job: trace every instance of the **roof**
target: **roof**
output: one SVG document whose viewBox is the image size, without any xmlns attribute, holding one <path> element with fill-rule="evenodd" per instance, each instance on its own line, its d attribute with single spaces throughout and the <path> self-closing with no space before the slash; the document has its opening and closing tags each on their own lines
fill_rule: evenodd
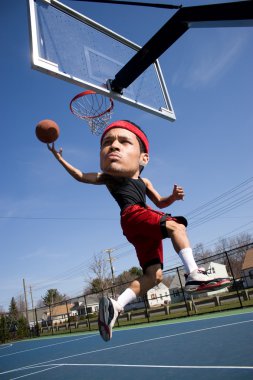
<svg viewBox="0 0 253 380">
<path fill-rule="evenodd" d="M 169 289 L 181 288 L 181 284 L 184 286 L 185 281 L 184 272 L 185 271 L 181 270 L 179 271 L 180 281 L 178 276 L 176 273 L 169 287 Z M 180 282 L 181 279 L 181 283 Z"/>
<path fill-rule="evenodd" d="M 62 305 L 58 305 L 51 308 L 51 316 L 58 316 L 67 314 L 73 306 L 73 304 L 67 304 L 67 308 L 66 305 L 66 304 Z M 67 309 L 68 306 L 68 311 Z"/>
<path fill-rule="evenodd" d="M 242 267 L 242 270 L 249 269 L 249 268 L 253 268 L 253 248 L 248 250 L 247 249 L 244 260 Z"/>
</svg>

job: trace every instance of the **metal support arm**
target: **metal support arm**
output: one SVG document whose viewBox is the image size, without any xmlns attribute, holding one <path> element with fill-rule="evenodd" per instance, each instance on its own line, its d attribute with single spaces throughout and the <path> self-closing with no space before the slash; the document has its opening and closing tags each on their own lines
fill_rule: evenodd
<svg viewBox="0 0 253 380">
<path fill-rule="evenodd" d="M 111 90 L 118 93 L 122 93 L 122 90 L 130 85 L 136 79 L 178 39 L 190 28 L 195 27 L 223 27 L 228 26 L 232 27 L 245 26 L 253 26 L 253 1 L 248 0 L 229 3 L 215 4 L 198 6 L 186 7 L 179 9 L 149 41 L 137 52 L 115 76 L 115 78 L 109 80 L 109 86 Z"/>
</svg>

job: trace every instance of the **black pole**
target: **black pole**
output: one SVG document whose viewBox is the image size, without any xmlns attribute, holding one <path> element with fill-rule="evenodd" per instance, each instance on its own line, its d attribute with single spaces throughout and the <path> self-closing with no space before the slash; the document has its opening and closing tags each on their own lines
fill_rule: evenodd
<svg viewBox="0 0 253 380">
<path fill-rule="evenodd" d="M 86 317 L 88 321 L 88 326 L 90 332 L 91 330 L 91 328 L 90 321 L 88 313 L 87 306 L 86 296 L 84 294 L 84 298 L 86 313 Z"/>
<path fill-rule="evenodd" d="M 146 314 L 147 320 L 148 318 L 148 323 L 150 323 L 150 321 L 148 309 L 148 298 L 146 293 L 144 297 L 143 296 L 145 308 Z"/>
<path fill-rule="evenodd" d="M 53 327 L 53 323 L 51 311 L 51 305 L 49 305 L 49 311 L 50 317 L 51 327 L 52 335 L 54 335 Z"/>
<path fill-rule="evenodd" d="M 182 283 L 180 276 L 179 270 L 177 266 L 177 272 L 181 288 L 181 290 L 183 294 L 184 301 L 187 312 L 187 315 L 190 316 L 187 304 L 187 300 L 186 300 L 184 291 Z"/>
<path fill-rule="evenodd" d="M 70 333 L 72 332 L 70 322 L 70 318 L 69 314 L 67 301 L 65 301 L 67 313 L 68 319 L 68 325 Z"/>
<path fill-rule="evenodd" d="M 231 274 L 233 279 L 233 283 L 235 287 L 239 301 L 241 308 L 243 308 L 243 305 L 242 304 L 240 295 L 237 283 L 235 278 L 234 275 L 232 268 L 227 252 L 225 251 L 226 258 L 228 263 Z"/>
<path fill-rule="evenodd" d="M 37 315 L 37 309 L 36 308 L 34 309 L 35 313 L 36 325 L 36 334 L 38 338 L 40 336 L 39 327 Z"/>
<path fill-rule="evenodd" d="M 182 6 L 179 6 L 171 4 L 163 4 L 147 3 L 134 1 L 130 1 L 112 0 L 73 0 L 76 1 L 82 1 L 96 3 L 114 4 L 117 5 L 128 5 L 137 6 L 150 7 L 166 9 L 177 9 L 181 7 Z"/>
<path fill-rule="evenodd" d="M 200 27 L 253 26 L 253 1 L 246 0 L 228 3 L 203 5 L 199 6 L 185 7 L 180 8 L 162 27 L 124 66 L 116 75 L 114 79 L 110 78 L 108 81 L 108 88 L 113 91 L 122 94 L 123 89 L 128 87 L 132 83 L 172 45 L 177 40 L 190 28 L 195 27 Z"/>
</svg>

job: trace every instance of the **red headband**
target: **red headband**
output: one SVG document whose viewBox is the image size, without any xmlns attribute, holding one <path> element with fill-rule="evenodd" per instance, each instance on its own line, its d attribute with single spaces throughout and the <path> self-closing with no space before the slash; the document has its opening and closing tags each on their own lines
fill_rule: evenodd
<svg viewBox="0 0 253 380">
<path fill-rule="evenodd" d="M 130 122 L 122 120 L 118 120 L 120 121 L 116 121 L 107 126 L 101 137 L 101 144 L 102 142 L 104 137 L 108 131 L 114 128 L 121 128 L 126 129 L 130 131 L 140 138 L 140 139 L 144 145 L 145 149 L 145 152 L 148 153 L 149 151 L 149 144 L 148 140 L 146 136 L 140 129 Z"/>
</svg>

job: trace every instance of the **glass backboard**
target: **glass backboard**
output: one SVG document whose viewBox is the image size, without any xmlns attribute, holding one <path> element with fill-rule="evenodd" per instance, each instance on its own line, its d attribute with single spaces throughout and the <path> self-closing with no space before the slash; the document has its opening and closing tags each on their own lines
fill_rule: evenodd
<svg viewBox="0 0 253 380">
<path fill-rule="evenodd" d="M 176 119 L 158 59 L 150 66 L 128 87 L 120 94 L 109 89 L 108 82 L 113 79 L 118 72 L 136 53 L 141 47 L 109 29 L 55 0 L 28 0 L 31 37 L 32 63 L 33 68 L 67 81 L 89 90 L 93 90 L 99 93 L 156 115 L 171 121 Z"/>
</svg>

